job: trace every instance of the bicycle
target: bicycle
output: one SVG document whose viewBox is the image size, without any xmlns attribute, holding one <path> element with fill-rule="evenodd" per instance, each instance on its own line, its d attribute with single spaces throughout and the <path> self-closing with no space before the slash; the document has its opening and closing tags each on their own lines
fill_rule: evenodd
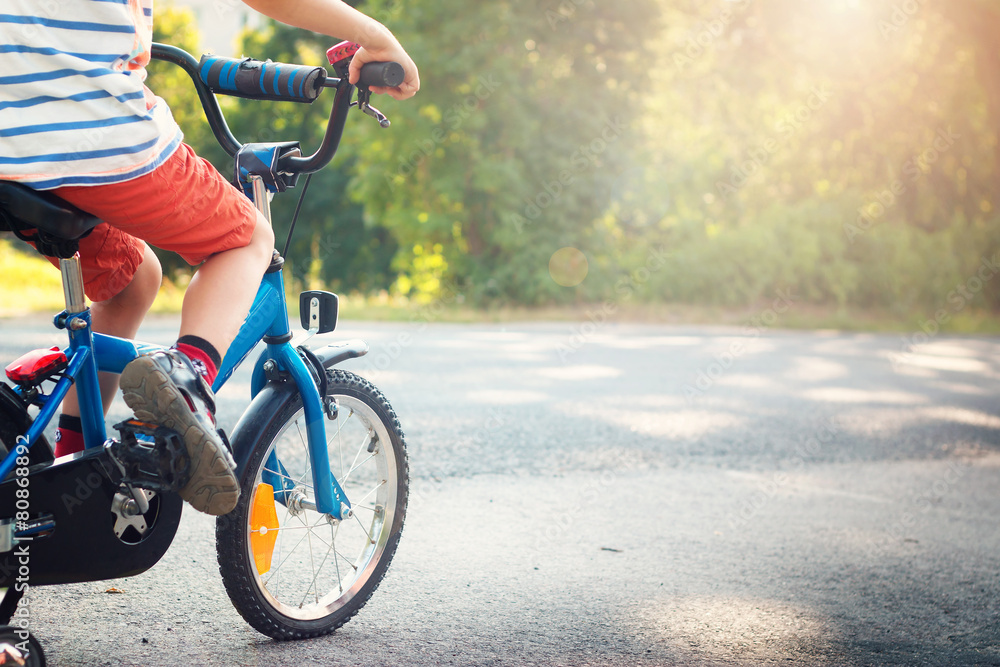
<svg viewBox="0 0 1000 667">
<path fill-rule="evenodd" d="M 279 640 L 321 636 L 345 624 L 368 600 L 381 581 L 396 551 L 407 506 L 408 463 L 400 421 L 382 393 L 365 379 L 334 366 L 369 351 L 364 341 L 347 341 L 311 350 L 303 344 L 293 347 L 282 275 L 283 262 L 308 183 L 307 177 L 282 253 L 275 252 L 246 320 L 224 358 L 212 390 L 218 391 L 261 340 L 266 344 L 253 366 L 250 404 L 229 437 L 242 495 L 236 510 L 216 520 L 216 540 L 220 572 L 229 597 L 243 618 L 259 632 Z M 6 182 L 0 184 L 0 216 L 18 236 L 33 241 L 42 253 L 59 258 L 66 306 L 53 323 L 69 335 L 68 347 L 32 351 L 6 367 L 13 387 L 0 382 L 0 481 L 0 587 L 8 587 L 0 608 L 0 627 L 0 652 L 14 648 L 17 639 L 31 638 L 20 653 L 31 664 L 45 664 L 41 646 L 17 622 L 17 605 L 29 587 L 131 576 L 151 568 L 169 548 L 180 519 L 182 502 L 176 492 L 186 481 L 187 457 L 176 433 L 130 419 L 115 426 L 121 437 L 108 439 L 97 379 L 98 370 L 119 373 L 129 361 L 160 346 L 94 333 L 84 295 L 76 242 L 100 221 L 49 194 Z M 293 187 L 301 174 L 311 174 L 327 165 L 337 150 L 350 107 L 357 106 L 387 128 L 389 120 L 370 105 L 370 85 L 396 86 L 404 74 L 398 63 L 366 63 L 357 88 L 347 81 L 348 64 L 359 46 L 344 41 L 327 52 L 337 77 L 330 77 L 325 68 L 205 56 L 200 61 L 177 47 L 154 43 L 152 57 L 179 65 L 192 79 L 214 135 L 234 161 L 238 183 L 270 223 L 269 197 Z M 326 87 L 337 90 L 323 142 L 313 155 L 303 156 L 298 142 L 241 144 L 229 129 L 214 94 L 305 102 L 313 101 Z M 43 434 L 69 388 L 76 383 L 86 446 L 82 452 L 55 460 Z M 310 337 L 335 330 L 339 307 L 336 295 L 320 290 L 300 294 L 300 321 Z M 39 407 L 33 419 L 28 407 Z"/>
</svg>

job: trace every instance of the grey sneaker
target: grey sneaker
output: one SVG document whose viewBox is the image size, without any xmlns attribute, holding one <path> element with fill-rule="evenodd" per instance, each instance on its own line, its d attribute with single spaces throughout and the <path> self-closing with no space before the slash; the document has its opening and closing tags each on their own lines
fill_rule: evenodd
<svg viewBox="0 0 1000 667">
<path fill-rule="evenodd" d="M 138 357 L 127 365 L 121 375 L 121 386 L 126 404 L 133 410 L 138 420 L 166 427 L 178 432 L 183 439 L 191 462 L 189 483 L 178 493 L 196 509 L 211 515 L 223 515 L 234 509 L 239 498 L 239 485 L 235 473 L 235 464 L 230 452 L 215 429 L 214 416 L 214 396 L 208 384 L 186 355 L 175 349 L 169 349 Z"/>
</svg>

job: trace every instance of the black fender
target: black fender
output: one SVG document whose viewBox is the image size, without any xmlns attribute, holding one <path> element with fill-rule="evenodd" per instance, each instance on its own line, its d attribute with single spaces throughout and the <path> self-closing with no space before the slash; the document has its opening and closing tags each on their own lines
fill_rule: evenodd
<svg viewBox="0 0 1000 667">
<path fill-rule="evenodd" d="M 260 437 L 278 417 L 287 404 L 295 398 L 297 391 L 295 383 L 290 379 L 284 380 L 271 380 L 259 391 L 233 429 L 229 438 L 233 455 L 237 468 L 237 477 L 241 479 L 250 457 Z"/>
<path fill-rule="evenodd" d="M 295 399 L 297 387 L 288 375 L 283 373 L 273 373 L 261 390 L 257 392 L 248 408 L 234 427 L 229 439 L 232 447 L 234 460 L 237 466 L 237 476 L 241 478 L 254 448 L 259 438 L 279 417 L 289 402 Z M 366 342 L 359 340 L 352 340 L 329 345 L 312 351 L 324 367 L 328 369 L 346 360 L 363 356 L 368 352 L 369 348 Z M 262 354 L 254 373 L 264 373 L 261 368 L 266 356 Z"/>
<path fill-rule="evenodd" d="M 366 355 L 370 349 L 364 340 L 350 340 L 339 343 L 328 345 L 313 351 L 322 363 L 325 368 L 329 368 L 339 363 L 348 359 L 360 357 Z"/>
</svg>

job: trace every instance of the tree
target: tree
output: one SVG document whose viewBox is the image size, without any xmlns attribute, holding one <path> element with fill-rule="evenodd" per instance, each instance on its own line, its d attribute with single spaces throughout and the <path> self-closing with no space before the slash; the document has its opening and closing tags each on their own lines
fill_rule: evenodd
<svg viewBox="0 0 1000 667">
<path fill-rule="evenodd" d="M 631 107 L 649 72 L 642 59 L 645 40 L 656 31 L 656 10 L 651 0 L 620 4 L 569 0 L 539 4 L 523 1 L 472 4 L 437 0 L 402 3 L 380 0 L 363 5 L 394 30 L 421 68 L 423 88 L 415 99 L 401 104 L 385 101 L 394 126 L 386 132 L 369 123 L 349 135 L 356 160 L 357 194 L 368 215 L 376 216 L 394 232 L 401 246 L 396 265 L 408 278 L 397 284 L 404 293 L 419 285 L 431 295 L 446 279 L 464 283 L 460 288 L 472 301 L 506 300 L 533 303 L 563 298 L 566 293 L 548 277 L 548 258 L 562 245 L 598 254 L 610 240 L 604 221 L 614 175 L 627 167 L 634 120 Z"/>
</svg>

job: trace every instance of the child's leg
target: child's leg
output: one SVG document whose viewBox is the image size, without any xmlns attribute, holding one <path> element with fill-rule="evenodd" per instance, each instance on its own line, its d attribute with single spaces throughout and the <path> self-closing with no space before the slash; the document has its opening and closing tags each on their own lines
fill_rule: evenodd
<svg viewBox="0 0 1000 667">
<path fill-rule="evenodd" d="M 159 262 L 152 250 L 143 242 L 105 223 L 100 225 L 79 242 L 82 268 L 86 293 L 91 299 L 92 330 L 101 333 L 130 338 L 134 336 L 144 316 L 154 300 L 160 285 L 162 274 Z M 63 404 L 56 435 L 55 456 L 63 456 L 82 450 L 84 446 L 76 388 L 71 387 Z M 119 379 L 118 374 L 100 373 L 99 380 L 105 414 L 109 409 L 117 390 Z M 50 259 L 58 267 L 58 260 Z"/>
<path fill-rule="evenodd" d="M 167 161 L 148 174 L 129 181 L 91 188 L 63 187 L 56 194 L 98 216 L 128 237 L 140 238 L 157 247 L 176 252 L 192 265 L 202 265 L 189 287 L 182 313 L 182 330 L 174 349 L 141 356 L 125 366 L 120 381 L 125 401 L 141 421 L 161 425 L 181 433 L 189 457 L 189 481 L 178 493 L 198 510 L 221 515 L 233 509 L 240 495 L 232 457 L 216 430 L 211 383 L 221 359 L 246 316 L 271 257 L 274 233 L 250 201 L 184 144 Z"/>
<path fill-rule="evenodd" d="M 96 332 L 131 339 L 136 335 L 143 319 L 154 301 L 162 281 L 162 271 L 158 259 L 148 245 L 144 244 L 145 248 L 142 261 L 131 281 L 121 292 L 103 301 L 93 302 L 91 306 L 92 330 Z M 109 409 L 118 389 L 119 375 L 101 372 L 100 377 L 100 385 L 105 414 Z M 63 414 L 79 417 L 79 410 L 75 387 L 70 388 L 63 405 Z"/>
<path fill-rule="evenodd" d="M 105 186 L 60 188 L 56 193 L 83 209 L 101 217 L 120 233 L 144 240 L 157 247 L 178 253 L 192 265 L 201 265 L 188 287 L 182 311 L 181 337 L 195 336 L 209 343 L 220 356 L 224 355 L 249 310 L 273 250 L 273 232 L 263 217 L 246 197 L 218 174 L 212 166 L 194 154 L 190 147 L 182 145 L 168 161 L 152 172 L 130 181 Z M 111 238 L 108 244 L 87 256 L 80 246 L 84 262 L 98 262 L 101 256 L 128 253 L 127 241 Z M 88 295 L 96 301 L 88 283 Z"/>
<path fill-rule="evenodd" d="M 222 356 L 234 339 L 256 295 L 263 274 L 270 262 L 274 245 L 273 231 L 262 215 L 258 214 L 249 245 L 219 253 L 208 258 L 197 271 L 186 291 L 183 304 L 180 336 L 197 336 L 209 342 Z"/>
</svg>

